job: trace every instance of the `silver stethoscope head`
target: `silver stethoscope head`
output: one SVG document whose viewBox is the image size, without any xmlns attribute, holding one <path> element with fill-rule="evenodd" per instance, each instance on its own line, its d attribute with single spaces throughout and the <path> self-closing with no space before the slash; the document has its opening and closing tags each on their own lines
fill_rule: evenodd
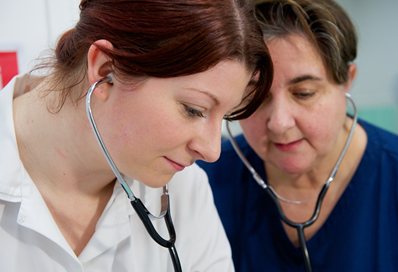
<svg viewBox="0 0 398 272">
<path fill-rule="evenodd" d="M 281 206 L 281 202 L 293 204 L 301 204 L 303 201 L 294 200 L 290 200 L 278 195 L 276 191 L 263 180 L 247 159 L 236 142 L 230 128 L 229 121 L 226 122 L 226 128 L 228 137 L 235 151 L 243 163 L 250 172 L 253 178 L 258 184 L 262 188 L 266 191 L 276 205 L 280 217 L 283 222 L 297 230 L 300 246 L 302 250 L 305 262 L 305 267 L 307 272 L 312 271 L 309 254 L 307 249 L 304 231 L 305 228 L 313 224 L 318 218 L 323 200 L 327 192 L 330 185 L 334 179 L 351 142 L 357 122 L 358 115 L 356 106 L 350 94 L 346 92 L 345 96 L 352 106 L 353 113 L 352 117 L 353 121 L 344 145 L 336 162 L 318 195 L 315 207 L 313 213 L 309 219 L 303 222 L 295 222 L 289 219 L 285 214 Z"/>
</svg>

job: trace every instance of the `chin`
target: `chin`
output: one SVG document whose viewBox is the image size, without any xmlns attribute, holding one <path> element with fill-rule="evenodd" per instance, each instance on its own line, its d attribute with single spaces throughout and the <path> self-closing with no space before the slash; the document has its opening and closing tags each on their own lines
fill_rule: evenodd
<svg viewBox="0 0 398 272">
<path fill-rule="evenodd" d="M 277 167 L 277 168 L 286 173 L 290 175 L 302 174 L 308 172 L 312 168 L 307 166 L 309 165 L 305 165 L 301 162 L 293 161 L 286 161 L 284 162 L 280 162 L 274 165 Z"/>
<path fill-rule="evenodd" d="M 149 187 L 154 188 L 160 188 L 168 184 L 174 175 L 175 174 L 169 175 L 171 174 L 165 174 L 161 175 L 155 175 L 153 176 L 140 179 L 138 179 L 139 181 Z"/>
</svg>

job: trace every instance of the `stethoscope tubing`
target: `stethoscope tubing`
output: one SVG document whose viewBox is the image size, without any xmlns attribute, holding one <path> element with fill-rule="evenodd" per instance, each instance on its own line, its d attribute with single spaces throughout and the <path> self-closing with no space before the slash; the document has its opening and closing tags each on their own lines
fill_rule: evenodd
<svg viewBox="0 0 398 272">
<path fill-rule="evenodd" d="M 162 246 L 168 248 L 172 261 L 175 272 L 181 272 L 182 270 L 177 251 L 175 247 L 176 235 L 175 229 L 172 220 L 170 210 L 170 203 L 167 185 L 163 186 L 163 193 L 161 197 L 161 212 L 159 216 L 152 215 L 145 206 L 140 199 L 136 197 L 125 180 L 124 175 L 119 170 L 112 158 L 102 138 L 95 121 L 91 108 L 91 96 L 95 89 L 102 83 L 112 83 L 112 78 L 108 76 L 93 83 L 88 90 L 86 96 L 86 113 L 94 134 L 109 165 L 117 180 L 126 193 L 132 206 L 133 207 L 151 238 L 157 243 Z M 164 218 L 169 235 L 169 239 L 163 238 L 156 230 L 150 218 L 159 219 Z"/>
<path fill-rule="evenodd" d="M 312 270 L 309 253 L 306 244 L 304 229 L 310 226 L 318 219 L 323 201 L 324 198 L 328 190 L 330 185 L 334 179 L 351 142 L 357 122 L 358 116 L 357 109 L 354 101 L 349 93 L 344 94 L 353 107 L 353 121 L 345 143 L 334 166 L 331 171 L 328 178 L 322 187 L 318 195 L 315 207 L 313 212 L 309 219 L 303 222 L 296 222 L 289 219 L 284 212 L 281 206 L 279 198 L 280 198 L 272 187 L 266 184 L 244 155 L 233 136 L 228 121 L 226 123 L 227 135 L 235 151 L 243 163 L 250 172 L 252 176 L 259 186 L 264 189 L 276 205 L 280 219 L 288 225 L 296 229 L 298 235 L 300 247 L 305 261 L 305 268 L 307 272 L 311 272 Z"/>
<path fill-rule="evenodd" d="M 133 193 L 114 162 L 101 136 L 96 124 L 91 108 L 91 97 L 97 86 L 103 83 L 112 83 L 112 80 L 110 76 L 108 76 L 98 81 L 91 85 L 87 93 L 86 98 L 86 113 L 90 122 L 90 124 L 95 135 L 96 139 L 100 146 L 104 156 L 116 177 L 118 181 L 126 193 L 130 200 L 136 199 Z"/>
</svg>

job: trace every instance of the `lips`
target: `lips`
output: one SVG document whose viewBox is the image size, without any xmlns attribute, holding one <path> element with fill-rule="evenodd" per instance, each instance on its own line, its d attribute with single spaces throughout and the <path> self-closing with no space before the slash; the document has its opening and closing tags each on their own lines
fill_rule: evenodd
<svg viewBox="0 0 398 272">
<path fill-rule="evenodd" d="M 171 158 L 166 157 L 165 158 L 176 171 L 181 171 L 186 167 L 190 165 L 188 164 L 182 164 L 170 159 Z"/>
<path fill-rule="evenodd" d="M 292 151 L 296 150 L 302 141 L 302 139 L 294 141 L 287 143 L 274 143 L 275 147 L 281 151 L 286 152 Z"/>
</svg>

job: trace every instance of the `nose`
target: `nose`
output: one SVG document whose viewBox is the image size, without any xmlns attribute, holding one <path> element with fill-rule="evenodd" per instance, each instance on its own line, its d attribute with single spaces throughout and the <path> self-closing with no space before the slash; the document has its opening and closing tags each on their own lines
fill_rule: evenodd
<svg viewBox="0 0 398 272">
<path fill-rule="evenodd" d="M 189 144 L 189 148 L 194 154 L 194 158 L 198 160 L 202 160 L 208 162 L 214 162 L 219 159 L 221 148 L 221 121 L 220 124 L 212 126 L 213 125 L 207 125 L 198 130 L 192 138 Z"/>
<path fill-rule="evenodd" d="M 268 130 L 275 134 L 282 134 L 295 125 L 295 119 L 293 113 L 293 109 L 285 98 L 280 97 L 275 99 L 269 104 L 267 109 L 268 113 L 267 126 Z"/>
</svg>

